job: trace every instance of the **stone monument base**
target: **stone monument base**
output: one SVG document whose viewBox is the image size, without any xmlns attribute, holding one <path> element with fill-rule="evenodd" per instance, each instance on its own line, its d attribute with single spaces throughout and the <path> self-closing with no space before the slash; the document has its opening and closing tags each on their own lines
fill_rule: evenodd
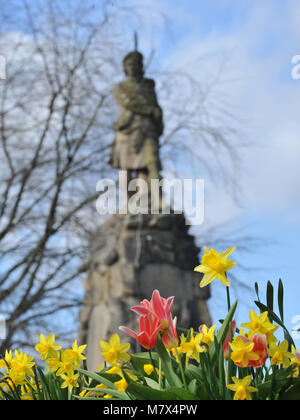
<svg viewBox="0 0 300 420">
<path fill-rule="evenodd" d="M 199 264 L 198 256 L 199 248 L 195 246 L 194 237 L 189 234 L 183 215 L 175 214 L 168 215 L 139 215 L 135 216 L 115 215 L 108 220 L 95 234 L 91 241 L 90 248 L 91 259 L 84 264 L 83 271 L 87 271 L 87 276 L 84 282 L 85 295 L 82 309 L 80 313 L 80 323 L 79 338 L 80 342 L 88 345 L 87 363 L 89 369 L 96 371 L 103 360 L 100 352 L 99 339 L 108 340 L 112 334 L 119 333 L 118 326 L 123 325 L 137 331 L 137 315 L 131 311 L 130 307 L 139 304 L 141 300 L 146 299 L 150 300 L 153 290 L 158 289 L 163 297 L 176 296 L 172 312 L 178 319 L 178 326 L 197 329 L 203 323 L 210 325 L 211 321 L 206 301 L 210 296 L 209 287 L 200 290 L 199 283 L 202 276 L 192 270 Z M 141 350 L 136 342 L 132 342 L 132 349 Z M 122 341 L 132 341 L 125 334 Z"/>
</svg>

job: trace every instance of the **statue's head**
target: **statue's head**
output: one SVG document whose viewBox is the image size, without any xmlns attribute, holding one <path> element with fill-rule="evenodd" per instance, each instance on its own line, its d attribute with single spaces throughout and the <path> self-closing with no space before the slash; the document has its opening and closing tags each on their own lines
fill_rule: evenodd
<svg viewBox="0 0 300 420">
<path fill-rule="evenodd" d="M 142 54 L 137 51 L 133 51 L 133 52 L 128 53 L 123 60 L 123 65 L 124 71 L 127 77 L 132 78 L 142 78 L 144 73 L 143 66 L 143 58 Z"/>
</svg>

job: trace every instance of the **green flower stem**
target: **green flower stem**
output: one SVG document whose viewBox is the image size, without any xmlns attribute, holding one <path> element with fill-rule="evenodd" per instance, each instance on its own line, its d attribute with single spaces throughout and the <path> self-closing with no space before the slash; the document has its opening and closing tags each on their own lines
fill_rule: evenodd
<svg viewBox="0 0 300 420">
<path fill-rule="evenodd" d="M 182 364 L 176 345 L 173 338 L 167 329 L 167 332 L 171 341 L 177 357 L 180 368 L 182 379 L 184 386 L 186 390 L 188 389 L 187 386 L 186 380 Z"/>
<path fill-rule="evenodd" d="M 230 295 L 230 291 L 228 286 L 226 286 L 227 302 L 228 311 L 230 310 L 231 306 Z"/>
<path fill-rule="evenodd" d="M 230 294 L 229 286 L 226 286 L 227 302 L 228 311 L 229 311 L 231 307 Z M 225 271 L 225 275 L 226 279 L 228 279 L 227 274 Z"/>
<path fill-rule="evenodd" d="M 148 350 L 149 354 L 150 360 L 154 370 L 154 374 L 157 380 L 159 380 L 159 377 L 157 373 L 153 358 L 152 359 L 152 354 L 151 349 Z"/>
<path fill-rule="evenodd" d="M 159 358 L 159 388 L 161 391 L 162 387 L 162 364 L 160 356 Z"/>
</svg>

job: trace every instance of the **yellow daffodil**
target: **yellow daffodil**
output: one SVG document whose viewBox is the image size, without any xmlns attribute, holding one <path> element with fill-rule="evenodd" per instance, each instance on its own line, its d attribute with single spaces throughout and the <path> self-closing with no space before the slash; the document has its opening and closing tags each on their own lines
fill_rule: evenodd
<svg viewBox="0 0 300 420">
<path fill-rule="evenodd" d="M 290 359 L 291 359 L 293 355 L 288 350 L 288 342 L 289 341 L 285 340 L 278 345 L 274 343 L 270 343 L 268 352 L 270 357 L 271 357 L 271 364 L 274 365 L 281 365 L 285 368 L 287 368 L 290 364 Z"/>
<path fill-rule="evenodd" d="M 56 357 L 51 357 L 47 359 L 46 360 L 47 365 L 50 367 L 50 371 L 53 372 L 57 371 L 57 370 L 61 365 L 61 357 L 59 353 L 57 353 Z"/>
<path fill-rule="evenodd" d="M 120 365 L 115 365 L 110 368 L 111 369 L 106 370 L 105 374 L 106 373 L 113 374 L 118 374 L 116 375 L 122 376 L 122 370 Z"/>
<path fill-rule="evenodd" d="M 3 367 L 8 367 L 6 366 L 10 367 L 11 365 L 11 364 L 13 357 L 12 350 L 8 351 L 6 349 L 4 359 L 2 359 L 4 364 L 3 363 Z"/>
<path fill-rule="evenodd" d="M 103 340 L 100 340 L 101 351 L 100 352 L 104 358 L 106 362 L 113 366 L 119 362 L 124 363 L 122 362 L 127 362 L 130 360 L 130 356 L 128 352 L 130 348 L 130 343 L 120 343 L 120 339 L 118 334 L 113 334 L 108 343 Z"/>
<path fill-rule="evenodd" d="M 21 400 L 34 400 L 34 396 L 33 396 L 37 390 L 37 386 L 36 383 L 33 378 L 29 378 L 31 379 L 27 383 L 22 386 L 21 387 Z"/>
<path fill-rule="evenodd" d="M 61 375 L 61 377 L 64 381 L 61 386 L 61 388 L 68 388 L 68 392 L 71 393 L 74 387 L 79 387 L 77 380 L 79 377 L 79 373 L 74 374 L 74 373 L 69 374 L 71 375 Z"/>
<path fill-rule="evenodd" d="M 57 376 L 61 376 L 64 374 L 70 375 L 73 373 L 75 365 L 78 366 L 77 359 L 75 361 L 74 358 L 70 359 L 69 356 L 69 355 L 66 350 L 62 353 L 61 358 L 61 360 L 57 362 L 57 369 L 58 367 L 56 374 Z M 53 367 L 55 365 L 54 361 L 53 363 Z"/>
<path fill-rule="evenodd" d="M 199 354 L 205 351 L 201 345 L 203 334 L 200 333 L 195 336 L 194 337 L 193 330 L 192 328 L 191 330 L 190 339 L 188 342 L 182 333 L 181 337 L 181 341 L 180 348 L 181 352 L 186 354 L 187 361 L 191 358 L 196 360 L 199 364 L 200 361 Z"/>
<path fill-rule="evenodd" d="M 300 350 L 296 351 L 296 350 L 293 344 L 291 350 L 291 354 L 290 365 L 295 365 L 295 369 L 293 371 L 293 377 L 299 377 L 300 367 Z"/>
<path fill-rule="evenodd" d="M 106 373 L 112 374 L 116 374 L 120 376 L 123 379 L 125 379 L 122 371 L 122 365 L 114 365 L 114 366 L 105 372 Z M 132 371 L 126 369 L 126 373 L 127 373 L 129 377 L 135 381 L 137 380 L 137 378 L 132 372 Z"/>
<path fill-rule="evenodd" d="M 10 364 L 8 370 L 9 377 L 11 378 L 15 385 L 22 385 L 25 380 L 27 376 L 33 376 L 34 374 L 31 368 L 36 364 L 33 360 L 33 357 L 29 356 L 21 350 L 20 353 L 15 349 L 14 355 L 11 359 Z"/>
<path fill-rule="evenodd" d="M 35 348 L 39 354 L 40 353 L 41 360 L 45 360 L 49 357 L 56 357 L 58 351 L 62 348 L 60 344 L 55 344 L 55 336 L 52 332 L 47 338 L 42 334 L 40 336 L 40 343 L 38 343 L 35 347 Z"/>
<path fill-rule="evenodd" d="M 149 376 L 150 376 L 154 370 L 154 368 L 152 364 L 146 364 L 143 366 L 145 373 Z M 157 375 L 159 375 L 159 369 L 157 368 L 155 368 Z M 164 372 L 161 372 L 161 375 L 164 376 Z"/>
<path fill-rule="evenodd" d="M 32 356 L 29 356 L 21 350 L 20 353 L 16 350 L 15 349 L 15 354 L 13 358 L 11 359 L 10 366 L 11 371 L 13 371 L 15 375 L 33 376 L 34 374 L 31 368 L 35 365 L 34 361 Z"/>
<path fill-rule="evenodd" d="M 254 342 L 251 342 L 242 336 L 238 336 L 233 339 L 232 343 L 229 343 L 230 346 L 232 350 L 231 354 L 231 358 L 237 366 L 241 367 L 245 367 L 249 366 L 249 362 L 260 359 L 259 358 L 259 357 L 254 351 L 253 353 Z"/>
<path fill-rule="evenodd" d="M 216 325 L 213 325 L 213 326 L 209 328 L 204 324 L 205 325 L 201 325 L 199 329 L 200 333 L 202 333 L 203 336 L 201 342 L 205 344 L 209 347 L 214 341 L 214 332 L 216 328 Z"/>
<path fill-rule="evenodd" d="M 77 340 L 75 340 L 72 346 L 72 349 L 66 349 L 64 353 L 65 355 L 65 360 L 67 360 L 67 359 L 75 365 L 75 366 L 80 367 L 80 361 L 82 360 L 86 360 L 86 357 L 81 353 L 85 350 L 86 346 L 87 345 L 84 345 L 78 346 Z"/>
<path fill-rule="evenodd" d="M 122 378 L 121 380 L 114 382 L 114 386 L 120 391 L 123 392 L 125 392 L 128 386 L 128 384 L 126 380 L 124 379 L 126 378 Z"/>
<path fill-rule="evenodd" d="M 122 370 L 122 366 L 118 365 L 114 365 L 113 367 L 105 371 L 105 373 L 116 375 L 120 375 L 120 379 L 114 382 L 114 386 L 121 392 L 125 392 L 128 386 L 128 384 L 125 378 L 124 377 Z M 91 394 L 102 396 L 105 398 L 112 398 L 112 395 L 109 394 L 109 388 L 103 384 L 99 384 L 95 387 L 99 389 L 99 393 L 93 391 Z M 126 372 L 130 378 L 136 381 L 137 377 L 129 371 L 126 371 Z M 103 390 L 107 390 L 108 393 L 103 393 Z"/>
<path fill-rule="evenodd" d="M 243 378 L 244 379 L 239 379 L 235 377 L 232 377 L 234 384 L 231 384 L 227 385 L 227 388 L 235 392 L 233 400 L 252 400 L 250 393 L 257 392 L 258 390 L 257 388 L 250 386 L 251 382 L 251 377 L 250 375 Z"/>
<path fill-rule="evenodd" d="M 266 311 L 258 315 L 251 309 L 249 315 L 250 321 L 251 322 L 240 324 L 244 327 L 248 329 L 247 335 L 250 339 L 257 333 L 261 335 L 265 335 L 268 343 L 278 341 L 273 334 L 278 328 L 278 326 L 273 325 L 269 320 L 268 316 L 268 312 Z"/>
<path fill-rule="evenodd" d="M 235 266 L 236 262 L 228 259 L 229 255 L 237 248 L 231 247 L 219 254 L 216 250 L 204 247 L 204 254 L 202 258 L 202 264 L 196 267 L 194 270 L 195 271 L 205 274 L 204 275 L 200 283 L 201 288 L 206 286 L 210 283 L 216 278 L 220 281 L 226 286 L 230 286 L 230 283 L 227 278 L 225 273 L 233 267 Z"/>
<path fill-rule="evenodd" d="M 143 369 L 144 367 L 144 372 L 145 370 L 146 374 L 150 376 L 151 374 L 154 370 L 154 368 L 152 364 L 144 364 Z"/>
</svg>

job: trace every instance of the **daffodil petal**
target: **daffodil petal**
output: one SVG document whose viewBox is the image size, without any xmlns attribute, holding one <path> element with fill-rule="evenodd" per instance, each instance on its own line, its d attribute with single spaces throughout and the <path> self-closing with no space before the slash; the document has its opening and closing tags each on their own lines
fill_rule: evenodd
<svg viewBox="0 0 300 420">
<path fill-rule="evenodd" d="M 200 283 L 200 287 L 202 288 L 206 286 L 210 283 L 217 277 L 217 273 L 213 272 L 214 273 L 207 274 L 206 273 Z"/>
<path fill-rule="evenodd" d="M 224 251 L 220 253 L 220 256 L 224 258 L 227 258 L 230 254 L 236 250 L 236 247 L 234 246 L 232 247 L 230 247 Z"/>
</svg>

